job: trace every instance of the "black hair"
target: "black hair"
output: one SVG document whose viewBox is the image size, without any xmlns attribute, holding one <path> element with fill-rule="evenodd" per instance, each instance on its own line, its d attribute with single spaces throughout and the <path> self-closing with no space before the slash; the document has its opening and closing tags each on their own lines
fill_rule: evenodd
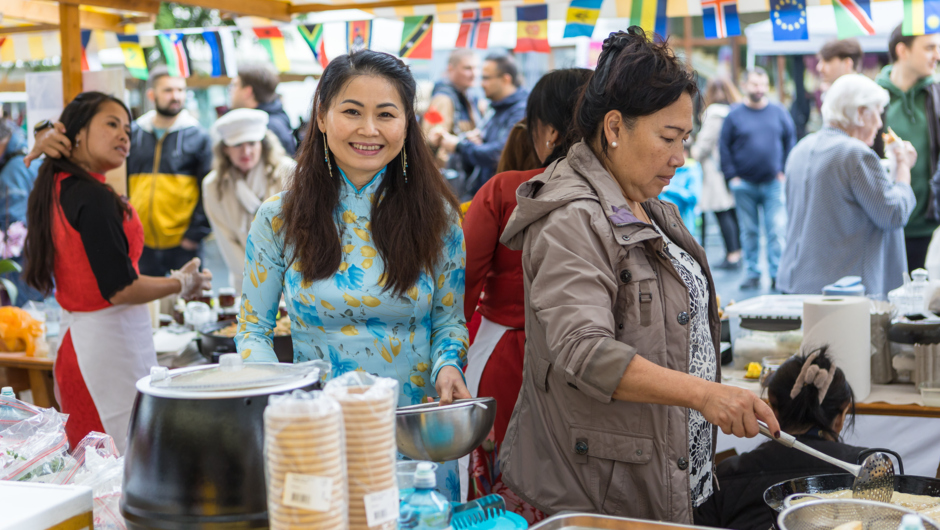
<svg viewBox="0 0 940 530">
<path fill-rule="evenodd" d="M 888 44 L 888 52 L 891 64 L 893 64 L 897 62 L 899 58 L 897 54 L 896 48 L 898 44 L 903 44 L 910 49 L 913 45 L 913 43 L 917 36 L 908 36 L 903 34 L 903 23 L 897 26 L 891 33 Z"/>
<path fill-rule="evenodd" d="M 638 118 L 656 113 L 677 101 L 683 93 L 689 94 L 694 100 L 700 96 L 695 74 L 681 61 L 676 57 L 667 42 L 653 42 L 640 26 L 631 26 L 628 30 L 615 32 L 605 39 L 594 74 L 583 90 L 575 115 L 574 126 L 578 135 L 585 140 L 590 140 L 600 135 L 601 151 L 606 155 L 608 146 L 606 138 L 600 131 L 606 114 L 613 110 L 621 111 L 626 127 L 632 127 Z"/>
<path fill-rule="evenodd" d="M 512 84 L 516 87 L 521 86 L 521 81 L 517 65 L 514 58 L 510 55 L 501 53 L 494 53 L 486 56 L 485 61 L 490 61 L 494 63 L 500 76 L 510 75 Z"/>
<path fill-rule="evenodd" d="M 343 89 L 357 76 L 371 76 L 383 78 L 396 88 L 403 103 L 407 130 L 403 149 L 407 154 L 407 180 L 401 155 L 392 159 L 376 192 L 372 208 L 372 226 L 374 242 L 379 255 L 387 266 L 385 290 L 400 296 L 414 285 L 423 271 L 433 270 L 439 260 L 447 229 L 454 219 L 451 214 L 459 211 L 459 204 L 438 169 L 415 115 L 416 83 L 407 65 L 395 56 L 366 49 L 332 59 L 320 78 L 314 97 L 308 131 L 296 155 L 297 166 L 288 191 L 283 198 L 282 213 L 285 245 L 294 249 L 291 259 L 305 281 L 321 280 L 333 276 L 342 262 L 341 233 L 344 223 L 336 218 L 342 180 L 336 167 L 335 154 L 328 154 L 333 160 L 328 166 L 324 134 L 316 127 L 319 113 L 326 114 Z"/>
<path fill-rule="evenodd" d="M 54 284 L 55 251 L 52 226 L 55 221 L 56 197 L 56 174 L 62 172 L 106 189 L 113 197 L 116 210 L 124 219 L 131 214 L 130 207 L 110 186 L 95 179 L 84 169 L 67 158 L 55 158 L 47 157 L 40 167 L 33 189 L 28 198 L 27 213 L 28 230 L 25 247 L 26 267 L 23 275 L 27 284 L 46 294 L 52 291 Z M 81 93 L 64 108 L 59 120 L 66 128 L 65 135 L 74 147 L 77 133 L 87 127 L 105 102 L 113 102 L 119 104 L 127 113 L 129 122 L 132 116 L 123 101 L 113 96 L 99 92 L 90 91 Z"/>
<path fill-rule="evenodd" d="M 827 353 L 828 347 L 824 346 L 803 355 L 795 355 L 782 364 L 772 376 L 768 386 L 769 399 L 775 409 L 781 429 L 785 431 L 801 431 L 811 428 L 818 428 L 834 440 L 841 441 L 840 433 L 834 431 L 832 427 L 834 422 L 847 406 L 849 407 L 849 424 L 854 424 L 855 404 L 854 394 L 842 370 L 837 367 L 822 403 L 819 402 L 819 389 L 810 382 L 803 387 L 795 398 L 789 397 L 808 357 L 815 352 L 819 352 L 813 362 L 821 370 L 829 370 L 833 365 L 833 361 Z"/>
<path fill-rule="evenodd" d="M 557 69 L 545 75 L 533 87 L 528 99 L 526 109 L 526 125 L 531 139 L 536 130 L 537 122 L 552 126 L 559 134 L 561 140 L 546 160 L 540 161 L 543 167 L 566 155 L 571 146 L 578 141 L 577 135 L 569 134 L 579 94 L 593 74 L 591 70 L 582 68 Z"/>
</svg>

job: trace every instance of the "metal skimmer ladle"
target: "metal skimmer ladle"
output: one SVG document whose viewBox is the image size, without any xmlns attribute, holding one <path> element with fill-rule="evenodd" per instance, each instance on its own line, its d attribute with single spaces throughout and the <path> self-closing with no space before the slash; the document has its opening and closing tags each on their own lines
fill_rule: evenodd
<svg viewBox="0 0 940 530">
<path fill-rule="evenodd" d="M 791 435 L 780 431 L 780 438 L 775 438 L 764 422 L 758 421 L 761 433 L 774 441 L 816 457 L 826 462 L 841 468 L 851 473 L 855 478 L 853 485 L 853 498 L 881 502 L 890 503 L 894 489 L 894 482 L 895 472 L 893 463 L 888 456 L 880 452 L 873 453 L 864 460 L 861 465 L 854 465 L 832 457 L 814 449 L 798 441 Z"/>
</svg>

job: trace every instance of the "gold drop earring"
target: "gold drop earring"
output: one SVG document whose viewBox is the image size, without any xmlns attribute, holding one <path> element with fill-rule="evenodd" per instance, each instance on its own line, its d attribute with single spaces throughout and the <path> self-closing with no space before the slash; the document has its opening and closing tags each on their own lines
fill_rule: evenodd
<svg viewBox="0 0 940 530">
<path fill-rule="evenodd" d="M 407 171 L 408 166 L 407 161 L 406 149 L 407 148 L 403 147 L 402 151 L 403 177 L 404 175 L 405 184 L 409 183 L 408 182 Z"/>
<path fill-rule="evenodd" d="M 329 152 L 326 133 L 324 131 L 323 135 L 324 147 L 325 157 L 325 161 L 327 165 L 330 176 L 333 177 L 331 165 L 329 158 Z"/>
</svg>

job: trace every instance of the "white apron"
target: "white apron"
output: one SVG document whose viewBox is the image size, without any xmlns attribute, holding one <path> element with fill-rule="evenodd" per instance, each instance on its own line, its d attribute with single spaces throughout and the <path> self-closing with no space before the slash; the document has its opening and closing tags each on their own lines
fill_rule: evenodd
<svg viewBox="0 0 940 530">
<path fill-rule="evenodd" d="M 71 337 L 81 375 L 92 399 L 107 434 L 113 438 L 118 450 L 123 454 L 125 447 L 130 416 L 136 393 L 136 382 L 141 378 L 150 374 L 150 368 L 157 365 L 149 311 L 146 305 L 118 305 L 91 312 L 63 312 L 63 323 L 71 333 Z"/>
<path fill-rule="evenodd" d="M 481 323 L 473 342 L 467 353 L 467 368 L 465 375 L 468 390 L 473 397 L 477 396 L 482 375 L 488 361 L 498 343 L 506 332 L 512 328 L 500 325 L 481 316 Z M 458 459 L 458 467 L 460 478 L 462 503 L 467 501 L 469 485 L 469 455 Z"/>
</svg>

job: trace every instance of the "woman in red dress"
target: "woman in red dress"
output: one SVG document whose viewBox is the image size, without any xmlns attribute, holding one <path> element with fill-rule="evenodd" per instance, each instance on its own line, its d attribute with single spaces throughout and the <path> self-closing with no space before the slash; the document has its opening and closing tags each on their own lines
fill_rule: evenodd
<svg viewBox="0 0 940 530">
<path fill-rule="evenodd" d="M 468 353 L 467 381 L 471 394 L 496 398 L 497 416 L 491 437 L 470 455 L 470 499 L 493 493 L 501 494 L 507 502 L 507 508 L 523 516 L 531 523 L 542 518 L 541 513 L 526 504 L 503 485 L 500 477 L 498 453 L 522 384 L 525 336 L 523 275 L 520 251 L 513 251 L 499 244 L 499 238 L 516 206 L 516 190 L 518 186 L 543 172 L 548 165 L 565 156 L 573 141 L 567 137 L 579 94 L 591 75 L 591 70 L 575 68 L 554 71 L 542 77 L 532 90 L 526 107 L 526 126 L 542 168 L 526 171 L 508 171 L 495 175 L 476 193 L 463 223 L 467 249 L 465 314 L 469 323 L 476 310 L 482 318 Z"/>
<path fill-rule="evenodd" d="M 211 273 L 198 271 L 198 258 L 167 278 L 140 276 L 137 265 L 143 246 L 143 228 L 135 210 L 105 182 L 104 173 L 122 166 L 130 150 L 130 113 L 120 100 L 99 92 L 83 92 L 66 106 L 56 127 L 63 138 L 54 140 L 64 148 L 51 149 L 48 138 L 33 149 L 51 154 L 43 163 L 28 202 L 28 225 L 25 279 L 32 286 L 47 294 L 55 288 L 57 301 L 65 311 L 63 322 L 66 326 L 54 368 L 59 401 L 63 412 L 70 415 L 65 427 L 72 448 L 92 430 L 111 435 L 120 451 L 124 449 L 130 412 L 136 394 L 135 383 L 157 365 L 147 302 L 178 293 L 189 297 L 210 285 Z M 51 158 L 57 150 L 68 154 L 59 158 Z"/>
</svg>

